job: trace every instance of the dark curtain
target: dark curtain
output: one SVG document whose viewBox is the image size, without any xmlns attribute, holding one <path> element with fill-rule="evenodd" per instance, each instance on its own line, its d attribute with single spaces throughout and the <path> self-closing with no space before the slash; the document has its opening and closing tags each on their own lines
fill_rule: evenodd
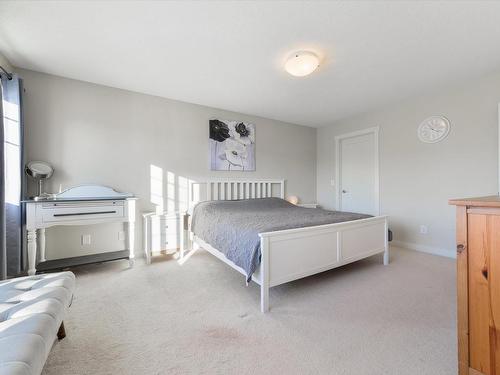
<svg viewBox="0 0 500 375">
<path fill-rule="evenodd" d="M 24 163 L 23 150 L 23 144 L 22 99 L 22 81 L 15 73 L 10 80 L 6 75 L 2 74 L 1 78 L 2 88 L 2 112 L 3 125 L 2 148 L 3 164 L 2 173 L 3 199 L 0 203 L 2 208 L 5 246 L 3 263 L 4 273 L 6 267 L 6 276 L 18 276 L 23 269 L 23 247 L 22 234 L 23 210 L 21 202 L 24 194 L 24 178 L 23 167 Z"/>
</svg>

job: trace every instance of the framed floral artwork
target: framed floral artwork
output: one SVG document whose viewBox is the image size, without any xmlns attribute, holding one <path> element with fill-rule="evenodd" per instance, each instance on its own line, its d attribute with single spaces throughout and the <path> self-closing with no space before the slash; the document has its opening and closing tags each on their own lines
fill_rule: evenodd
<svg viewBox="0 0 500 375">
<path fill-rule="evenodd" d="M 255 128 L 254 124 L 243 122 L 215 119 L 211 119 L 209 123 L 210 153 L 210 162 L 211 170 L 226 171 L 255 171 Z"/>
</svg>

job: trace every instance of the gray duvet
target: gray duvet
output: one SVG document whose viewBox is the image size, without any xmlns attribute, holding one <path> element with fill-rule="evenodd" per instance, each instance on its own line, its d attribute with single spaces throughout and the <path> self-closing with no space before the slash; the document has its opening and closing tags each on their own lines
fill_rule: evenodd
<svg viewBox="0 0 500 375">
<path fill-rule="evenodd" d="M 195 235 L 221 252 L 230 260 L 246 271 L 248 282 L 260 263 L 260 240 L 259 233 L 326 224 L 336 223 L 367 218 L 371 216 L 360 214 L 299 207 L 279 198 L 264 198 L 260 199 L 210 201 L 200 202 L 194 207 L 191 228 Z"/>
</svg>

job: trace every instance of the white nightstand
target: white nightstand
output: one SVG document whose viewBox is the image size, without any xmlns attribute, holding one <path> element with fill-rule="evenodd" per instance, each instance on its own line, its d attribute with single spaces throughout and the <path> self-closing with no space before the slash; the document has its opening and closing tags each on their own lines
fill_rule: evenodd
<svg viewBox="0 0 500 375">
<path fill-rule="evenodd" d="M 169 252 L 183 251 L 185 239 L 185 234 L 183 222 L 184 214 L 180 212 L 165 212 L 162 214 L 157 214 L 153 212 L 143 213 L 143 245 L 147 263 L 151 263 L 151 258 L 153 254 L 158 253 L 162 251 Z"/>
<path fill-rule="evenodd" d="M 307 208 L 319 208 L 319 205 L 316 203 L 300 203 L 296 205 L 302 207 Z"/>
</svg>

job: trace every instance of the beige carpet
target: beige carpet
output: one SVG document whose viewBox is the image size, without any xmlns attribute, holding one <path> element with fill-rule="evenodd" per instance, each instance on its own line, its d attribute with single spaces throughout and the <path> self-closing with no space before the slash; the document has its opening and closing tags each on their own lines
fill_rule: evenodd
<svg viewBox="0 0 500 375">
<path fill-rule="evenodd" d="M 350 375 L 405 374 L 456 375 L 455 260 L 393 248 L 390 266 L 384 267 L 380 256 L 271 289 L 271 312 L 263 315 L 259 310 L 259 288 L 254 284 L 247 288 L 241 275 L 204 251 L 198 251 L 182 266 L 167 256 L 148 266 L 141 261 L 131 270 L 125 261 L 75 268 L 77 287 L 74 301 L 66 321 L 67 338 L 54 345 L 43 374 L 283 374 L 345 374 Z"/>
</svg>

